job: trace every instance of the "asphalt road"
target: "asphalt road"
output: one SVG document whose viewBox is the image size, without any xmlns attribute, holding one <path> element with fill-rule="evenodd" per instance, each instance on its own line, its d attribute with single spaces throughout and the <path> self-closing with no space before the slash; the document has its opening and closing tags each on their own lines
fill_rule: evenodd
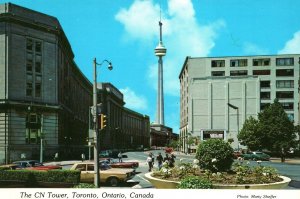
<svg viewBox="0 0 300 199">
<path fill-rule="evenodd" d="M 122 185 L 118 188 L 153 188 L 152 184 L 145 178 L 144 174 L 148 172 L 148 166 L 146 162 L 146 159 L 150 151 L 140 152 L 127 152 L 126 154 L 129 158 L 123 158 L 123 161 L 139 161 L 139 167 L 136 171 L 136 176 L 128 182 Z M 280 174 L 288 177 L 292 179 L 292 180 L 287 189 L 300 189 L 300 164 L 294 164 L 277 162 L 263 161 L 261 164 L 264 166 L 271 166 L 277 169 Z M 192 162 L 195 156 L 180 154 L 175 152 L 176 158 L 177 163 L 181 158 L 185 162 Z M 160 151 L 164 157 L 165 153 L 160 150 L 153 150 L 152 153 L 156 156 Z M 250 161 L 250 165 L 254 166 L 258 164 L 256 161 Z M 72 166 L 68 165 L 63 168 L 67 169 Z M 104 185 L 101 185 L 102 187 L 109 188 Z M 154 167 L 158 167 L 156 162 Z"/>
</svg>

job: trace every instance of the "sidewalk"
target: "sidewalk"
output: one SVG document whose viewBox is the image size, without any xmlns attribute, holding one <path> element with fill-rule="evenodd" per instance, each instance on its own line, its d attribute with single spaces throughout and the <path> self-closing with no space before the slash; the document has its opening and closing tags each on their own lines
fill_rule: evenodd
<svg viewBox="0 0 300 199">
<path fill-rule="evenodd" d="M 286 159 L 285 162 L 285 163 L 290 164 L 300 164 L 300 159 L 298 158 L 293 159 L 289 158 L 290 159 Z M 279 158 L 271 158 L 270 161 L 273 162 L 281 162 L 281 159 Z"/>
</svg>

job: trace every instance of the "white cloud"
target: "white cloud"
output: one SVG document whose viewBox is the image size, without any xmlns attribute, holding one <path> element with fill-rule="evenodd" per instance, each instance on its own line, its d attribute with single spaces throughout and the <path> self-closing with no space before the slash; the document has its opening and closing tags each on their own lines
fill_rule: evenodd
<svg viewBox="0 0 300 199">
<path fill-rule="evenodd" d="M 125 107 L 136 110 L 145 110 L 147 107 L 147 101 L 145 97 L 137 95 L 134 91 L 127 87 L 123 89 L 120 89 L 124 96 L 124 100 L 126 103 Z"/>
<path fill-rule="evenodd" d="M 208 56 L 215 43 L 214 41 L 217 36 L 217 31 L 225 26 L 225 22 L 222 20 L 216 21 L 206 25 L 199 25 L 195 16 L 195 11 L 191 0 L 169 0 L 167 9 L 162 9 L 163 37 L 163 42 L 168 51 L 164 59 L 164 90 L 166 94 L 178 96 L 179 94 L 179 83 L 178 76 L 186 56 Z M 154 3 L 153 0 L 135 0 L 131 6 L 127 9 L 124 8 L 117 13 L 116 19 L 124 25 L 127 35 L 131 38 L 143 42 L 147 41 L 152 43 L 154 49 L 157 44 L 159 30 L 158 23 L 160 10 L 159 5 Z M 148 71 L 148 82 L 157 90 L 157 61 L 153 61 L 153 64 L 150 64 Z M 158 60 L 154 58 L 153 60 Z"/>
<path fill-rule="evenodd" d="M 300 31 L 299 31 L 295 33 L 294 32 L 293 38 L 286 42 L 284 48 L 278 51 L 278 54 L 296 54 L 300 53 Z"/>
<path fill-rule="evenodd" d="M 159 18 L 159 9 L 160 9 L 158 5 L 154 5 L 153 6 L 152 1 L 140 1 L 138 0 L 133 3 L 129 9 L 124 9 L 124 8 L 119 11 L 115 17 L 116 19 L 124 25 L 127 34 L 132 38 L 144 40 L 146 40 L 154 38 L 157 34 L 157 29 L 156 25 Z"/>
<path fill-rule="evenodd" d="M 247 43 L 244 43 L 243 48 L 245 54 L 252 55 L 265 55 L 269 54 L 269 51 L 266 49 L 260 47 L 255 44 L 249 42 L 245 42 Z"/>
</svg>

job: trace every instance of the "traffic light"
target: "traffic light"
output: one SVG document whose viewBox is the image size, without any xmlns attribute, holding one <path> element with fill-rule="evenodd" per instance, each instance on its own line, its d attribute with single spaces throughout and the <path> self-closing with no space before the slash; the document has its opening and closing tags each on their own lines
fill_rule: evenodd
<svg viewBox="0 0 300 199">
<path fill-rule="evenodd" d="M 100 114 L 100 128 L 101 130 L 105 128 L 107 125 L 107 116 L 104 114 Z"/>
</svg>

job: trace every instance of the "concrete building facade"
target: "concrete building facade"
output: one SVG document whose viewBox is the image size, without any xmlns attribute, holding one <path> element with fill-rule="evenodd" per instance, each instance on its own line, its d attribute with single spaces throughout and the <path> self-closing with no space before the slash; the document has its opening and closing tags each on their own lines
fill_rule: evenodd
<svg viewBox="0 0 300 199">
<path fill-rule="evenodd" d="M 89 135 L 90 117 L 90 108 L 92 104 L 92 84 L 84 75 L 74 61 L 74 55 L 67 38 L 58 20 L 54 17 L 9 3 L 0 5 L 0 163 L 7 163 L 21 159 L 52 159 L 57 152 L 60 159 L 80 159 L 83 152 L 91 155 Z M 103 103 L 105 112 L 108 116 L 108 127 L 105 133 L 101 134 L 102 148 L 142 146 L 149 147 L 150 135 L 150 126 L 149 117 L 138 113 L 124 107 L 123 94 L 111 84 L 100 84 L 98 101 Z M 102 95 L 100 90 L 105 91 Z"/>
<path fill-rule="evenodd" d="M 100 149 L 105 150 L 119 150 L 124 151 L 130 149 L 145 148 L 149 148 L 150 134 L 150 120 L 149 116 L 138 113 L 125 107 L 124 108 L 125 102 L 122 93 L 115 87 L 110 83 L 98 83 L 97 87 L 98 89 L 98 102 L 101 103 L 101 112 L 107 116 L 107 127 L 101 131 L 100 136 Z"/>
<path fill-rule="evenodd" d="M 291 121 L 294 121 L 295 125 L 299 124 L 299 54 L 291 54 L 288 55 L 248 56 L 224 57 L 187 57 L 182 68 L 179 78 L 180 80 L 180 138 L 182 145 L 182 151 L 195 150 L 196 146 L 188 144 L 189 137 L 194 137 L 200 140 L 211 138 L 233 139 L 232 147 L 237 148 L 243 147 L 238 142 L 237 135 L 243 124 L 246 119 L 251 116 L 257 119 L 257 114 L 277 98 L 284 108 Z"/>
<path fill-rule="evenodd" d="M 83 147 L 85 143 L 82 139 L 88 128 L 88 108 L 91 104 L 92 100 L 92 85 L 80 71 L 73 60 L 74 55 L 67 39 L 57 19 L 54 17 L 8 3 L 0 5 L 0 114 L 0 162 L 8 162 L 22 158 L 39 158 L 41 141 L 44 140 L 44 153 L 45 157 L 54 155 L 57 151 L 61 155 L 73 154 L 76 145 L 78 151 L 83 149 L 78 146 Z M 83 103 L 79 106 L 76 105 L 79 99 Z"/>
</svg>

